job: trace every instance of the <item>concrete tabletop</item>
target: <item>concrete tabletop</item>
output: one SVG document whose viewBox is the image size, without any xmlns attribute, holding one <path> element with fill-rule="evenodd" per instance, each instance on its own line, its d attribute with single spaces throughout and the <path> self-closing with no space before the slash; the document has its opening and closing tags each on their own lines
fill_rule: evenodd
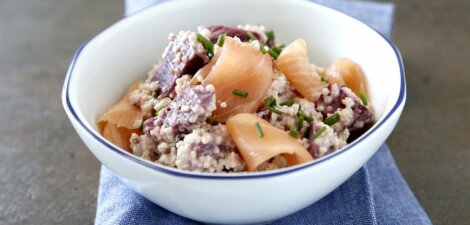
<svg viewBox="0 0 470 225">
<path fill-rule="evenodd" d="M 31 1 L 1 0 L 0 5 L 0 129 L 0 224 L 92 224 L 94 219 L 99 171 L 99 163 L 85 147 L 66 118 L 60 99 L 61 88 L 68 65 L 74 52 L 82 42 L 122 17 L 123 11 L 123 1 L 109 0 L 51 0 Z M 408 90 L 408 100 L 400 121 L 387 142 L 390 146 L 403 175 L 426 211 L 435 224 L 467 224 L 470 219 L 470 98 L 468 94 L 470 87 L 470 0 L 443 1 L 439 0 L 394 0 L 397 6 L 393 40 L 401 50 L 406 67 Z"/>
</svg>

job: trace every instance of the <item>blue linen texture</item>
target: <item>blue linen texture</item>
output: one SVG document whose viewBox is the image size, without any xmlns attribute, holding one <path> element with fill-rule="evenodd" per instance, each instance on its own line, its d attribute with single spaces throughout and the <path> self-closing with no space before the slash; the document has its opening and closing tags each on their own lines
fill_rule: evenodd
<svg viewBox="0 0 470 225">
<path fill-rule="evenodd" d="M 277 225 L 286 224 L 331 224 L 335 225 L 352 224 L 392 224 L 408 224 L 412 225 L 431 224 L 431 222 L 402 177 L 388 147 L 385 143 L 372 158 L 346 182 L 324 198 L 302 210 L 272 223 Z M 201 224 L 199 223 L 172 213 L 149 201 L 135 192 L 122 182 L 113 172 L 102 166 L 101 170 L 95 224 L 169 224 L 173 225 L 186 224 Z M 393 22 L 394 4 L 349 0 L 315 0 L 313 1 L 331 7 L 348 14 L 368 24 L 386 37 L 390 38 Z M 126 0 L 126 15 L 161 1 L 157 0 Z"/>
</svg>

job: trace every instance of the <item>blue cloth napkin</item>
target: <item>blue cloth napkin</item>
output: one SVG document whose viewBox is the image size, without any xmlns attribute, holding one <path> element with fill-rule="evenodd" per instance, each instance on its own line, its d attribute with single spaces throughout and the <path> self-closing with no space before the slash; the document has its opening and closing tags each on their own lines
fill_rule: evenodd
<svg viewBox="0 0 470 225">
<path fill-rule="evenodd" d="M 403 179 L 395 163 L 388 146 L 384 144 L 374 156 L 357 172 L 347 181 L 334 191 L 316 203 L 296 213 L 286 217 L 273 224 L 411 224 L 415 225 L 424 224 L 432 224 Z M 102 166 L 99 188 L 97 208 L 95 224 L 200 224 L 174 214 L 156 205 L 142 197 L 120 181 L 118 177 L 106 168 Z M 390 37 L 392 27 L 394 8 L 393 4 L 345 0 L 314 0 L 320 3 L 342 11 L 367 23 L 385 36 Z M 126 15 L 130 14 L 159 0 L 126 0 Z"/>
</svg>

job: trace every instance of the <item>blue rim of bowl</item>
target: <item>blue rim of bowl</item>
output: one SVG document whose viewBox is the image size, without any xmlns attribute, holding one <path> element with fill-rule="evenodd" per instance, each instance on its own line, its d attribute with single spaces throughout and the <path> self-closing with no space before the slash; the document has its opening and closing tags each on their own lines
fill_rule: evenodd
<svg viewBox="0 0 470 225">
<path fill-rule="evenodd" d="M 171 1 L 164 1 L 156 3 L 150 7 L 140 10 L 121 19 L 83 43 L 76 51 L 73 57 L 66 75 L 65 83 L 67 82 L 63 92 L 65 92 L 65 105 L 73 116 L 84 129 L 94 138 L 100 143 L 116 153 L 126 158 L 139 164 L 164 173 L 181 177 L 205 179 L 243 179 L 266 178 L 290 173 L 304 169 L 321 163 L 339 155 L 347 151 L 368 137 L 378 129 L 391 117 L 404 101 L 406 90 L 405 75 L 403 63 L 401 55 L 398 49 L 390 40 L 375 29 L 367 24 L 338 10 L 315 2 L 307 1 L 307 2 L 331 9 L 344 15 L 365 25 L 375 32 L 385 40 L 395 52 L 400 69 L 400 89 L 399 96 L 395 104 L 387 115 L 383 118 L 364 134 L 357 139 L 340 150 L 328 155 L 304 164 L 277 170 L 263 172 L 247 173 L 228 173 L 230 174 L 196 172 L 188 171 L 167 167 L 135 156 L 109 143 L 102 137 L 96 134 L 85 125 L 83 121 L 79 118 L 70 101 L 69 94 L 69 89 L 71 77 L 77 60 L 84 47 L 97 36 L 103 32 L 129 17 L 133 16 L 154 6 L 160 4 Z"/>
</svg>

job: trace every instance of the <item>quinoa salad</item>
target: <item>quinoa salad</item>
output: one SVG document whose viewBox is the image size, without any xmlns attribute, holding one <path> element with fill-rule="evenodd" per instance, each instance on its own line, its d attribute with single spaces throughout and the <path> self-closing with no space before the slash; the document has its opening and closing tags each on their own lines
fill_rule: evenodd
<svg viewBox="0 0 470 225">
<path fill-rule="evenodd" d="M 369 103 L 365 77 L 359 65 L 349 58 L 340 58 L 324 69 L 309 62 L 306 42 L 300 38 L 286 45 L 277 43 L 274 32 L 260 26 L 247 24 L 233 27 L 223 25 L 201 26 L 195 31 L 183 31 L 168 34 L 168 45 L 144 81 L 137 81 L 131 85 L 120 101 L 112 106 L 98 118 L 97 123 L 104 138 L 123 149 L 141 158 L 166 166 L 183 170 L 214 173 L 263 171 L 283 168 L 312 161 L 341 149 L 369 129 L 375 121 L 373 109 Z"/>
</svg>

